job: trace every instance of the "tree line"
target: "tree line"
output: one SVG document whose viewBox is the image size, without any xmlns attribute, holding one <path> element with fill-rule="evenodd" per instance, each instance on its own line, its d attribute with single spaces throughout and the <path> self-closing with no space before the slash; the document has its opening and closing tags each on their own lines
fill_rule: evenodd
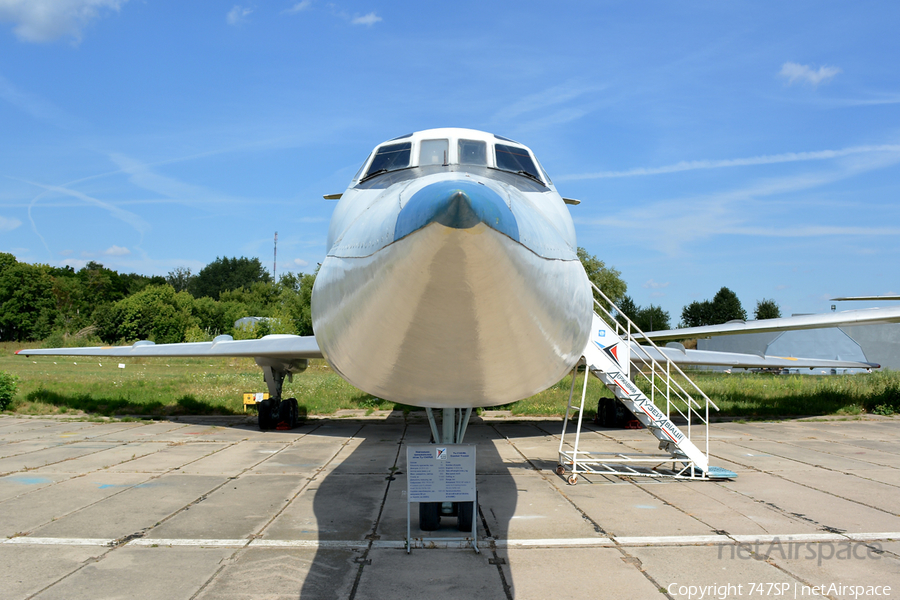
<svg viewBox="0 0 900 600">
<path fill-rule="evenodd" d="M 272 333 L 313 335 L 310 306 L 315 274 L 285 273 L 275 282 L 258 258 L 217 258 L 195 274 L 189 268 L 177 267 L 165 277 L 118 273 L 92 261 L 80 269 L 19 262 L 12 254 L 0 253 L 0 341 L 43 341 L 51 346 L 130 343 L 141 338 L 163 343 L 206 341 L 225 333 L 240 340 Z M 658 305 L 638 306 L 628 294 L 620 272 L 578 247 L 578 256 L 588 276 L 618 307 L 618 318 L 622 323 L 626 314 L 642 331 L 671 330 L 670 315 Z M 695 301 L 683 308 L 679 328 L 718 324 L 735 319 L 747 320 L 747 314 L 734 292 L 723 286 L 712 300 Z M 756 303 L 755 319 L 781 317 L 776 301 L 764 299 Z M 246 316 L 266 317 L 254 326 L 235 329 L 234 322 Z"/>
<path fill-rule="evenodd" d="M 0 341 L 27 341 L 44 340 L 51 346 L 126 343 L 145 338 L 160 343 L 209 340 L 219 334 L 229 334 L 236 338 L 257 337 L 270 333 L 313 334 L 309 306 L 315 274 L 285 273 L 275 283 L 257 258 L 218 258 L 195 274 L 185 268 L 175 269 L 165 277 L 118 273 L 96 262 L 90 262 L 81 269 L 18 262 L 12 254 L 0 253 Z M 247 316 L 269 317 L 252 327 L 235 330 L 234 321 Z"/>
</svg>

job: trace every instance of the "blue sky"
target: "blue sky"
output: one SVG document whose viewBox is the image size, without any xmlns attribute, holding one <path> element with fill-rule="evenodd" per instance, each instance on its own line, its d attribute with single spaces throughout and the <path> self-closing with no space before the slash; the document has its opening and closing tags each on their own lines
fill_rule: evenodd
<svg viewBox="0 0 900 600">
<path fill-rule="evenodd" d="M 621 271 L 637 304 L 660 304 L 677 322 L 684 304 L 712 297 L 723 284 L 735 290 L 749 312 L 762 297 L 776 299 L 784 313 L 827 311 L 835 295 L 900 293 L 900 35 L 900 5 L 893 2 L 473 2 L 437 3 L 301 1 L 0 0 L 0 249 L 26 261 L 78 267 L 93 259 L 120 271 L 160 275 L 182 265 L 196 270 L 219 256 L 256 256 L 271 266 L 273 233 L 279 231 L 279 269 L 309 272 L 324 258 L 327 223 L 334 205 L 321 195 L 341 192 L 371 148 L 389 138 L 428 127 L 459 126 L 486 130 L 524 142 L 535 151 L 563 195 L 584 201 L 572 209 L 580 245 Z"/>
</svg>

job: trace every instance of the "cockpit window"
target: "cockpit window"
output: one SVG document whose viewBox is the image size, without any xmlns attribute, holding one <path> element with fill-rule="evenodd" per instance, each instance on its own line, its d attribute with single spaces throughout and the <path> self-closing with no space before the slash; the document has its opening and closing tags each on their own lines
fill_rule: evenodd
<svg viewBox="0 0 900 600">
<path fill-rule="evenodd" d="M 495 148 L 497 168 L 504 170 L 522 174 L 528 177 L 541 181 L 540 173 L 531 158 L 527 150 L 523 148 L 499 144 L 496 144 Z"/>
<path fill-rule="evenodd" d="M 458 145 L 459 163 L 485 166 L 487 165 L 486 154 L 486 143 L 483 141 L 460 139 Z"/>
<path fill-rule="evenodd" d="M 419 166 L 433 165 L 444 165 L 448 164 L 448 139 L 438 139 L 436 140 L 423 140 L 420 145 Z"/>
<path fill-rule="evenodd" d="M 543 177 L 542 177 L 545 182 L 549 184 L 553 184 L 546 170 L 537 158 L 535 156 L 535 161 L 537 164 Z"/>
<path fill-rule="evenodd" d="M 408 167 L 410 162 L 411 142 L 388 145 L 378 148 L 364 179 L 372 176 L 378 173 L 402 169 Z"/>
<path fill-rule="evenodd" d="M 354 176 L 352 180 L 353 181 L 357 181 L 359 178 L 368 161 L 371 156 L 371 153 L 364 161 Z"/>
</svg>

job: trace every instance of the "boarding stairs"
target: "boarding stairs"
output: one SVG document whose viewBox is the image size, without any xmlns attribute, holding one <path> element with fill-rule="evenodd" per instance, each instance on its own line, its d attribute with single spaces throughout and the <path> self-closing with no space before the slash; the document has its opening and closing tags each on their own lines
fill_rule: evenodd
<svg viewBox="0 0 900 600">
<path fill-rule="evenodd" d="M 559 447 L 558 474 L 565 476 L 570 484 L 576 484 L 580 473 L 684 479 L 720 479 L 737 477 L 733 472 L 709 466 L 709 408 L 719 409 L 651 340 L 648 347 L 640 346 L 633 334 L 643 334 L 630 319 L 619 311 L 608 297 L 597 287 L 593 286 L 601 301 L 596 296 L 591 335 L 581 361 L 573 372 L 571 389 Z M 659 442 L 658 449 L 666 454 L 591 452 L 581 449 L 582 419 L 587 392 L 588 374 L 596 376 Z M 573 404 L 576 374 L 582 366 L 585 372 L 580 404 Z M 574 445 L 567 444 L 566 434 L 571 416 L 577 416 Z M 672 422 L 676 414 L 683 428 Z M 665 412 L 656 405 L 664 403 Z M 700 439 L 700 447 L 691 439 Z M 614 309 L 619 319 L 612 315 Z"/>
</svg>

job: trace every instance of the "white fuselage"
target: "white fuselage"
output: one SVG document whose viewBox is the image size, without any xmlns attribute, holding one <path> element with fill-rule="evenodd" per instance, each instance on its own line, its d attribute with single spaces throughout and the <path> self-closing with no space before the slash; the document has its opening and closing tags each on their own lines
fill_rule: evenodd
<svg viewBox="0 0 900 600">
<path fill-rule="evenodd" d="M 583 353 L 590 329 L 592 300 L 587 277 L 577 257 L 573 224 L 567 208 L 536 162 L 526 168 L 535 170 L 542 182 L 496 167 L 505 157 L 495 157 L 492 151 L 530 152 L 520 145 L 473 130 L 445 129 L 415 133 L 399 143 L 382 143 L 367 162 L 370 174 L 385 149 L 409 153 L 409 165 L 367 177 L 365 167 L 343 195 L 333 217 L 328 240 L 329 252 L 318 273 L 312 297 L 313 326 L 319 346 L 333 368 L 356 387 L 378 397 L 408 405 L 444 408 L 494 406 L 525 398 L 551 386 L 571 369 Z M 464 150 L 485 142 L 484 164 L 462 164 Z M 426 154 L 437 142 L 443 153 L 438 164 L 426 164 Z"/>
</svg>

